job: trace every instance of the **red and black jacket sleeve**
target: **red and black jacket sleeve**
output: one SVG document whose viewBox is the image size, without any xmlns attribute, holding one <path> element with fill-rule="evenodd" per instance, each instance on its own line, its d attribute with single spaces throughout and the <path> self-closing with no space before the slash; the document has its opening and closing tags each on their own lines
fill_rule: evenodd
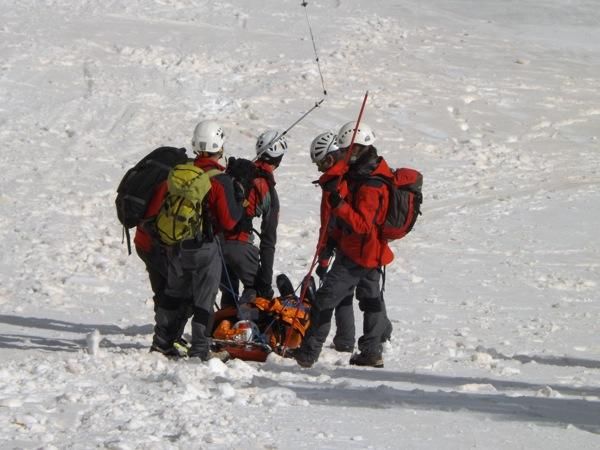
<svg viewBox="0 0 600 450">
<path fill-rule="evenodd" d="M 322 188 L 321 211 L 321 222 L 319 232 L 319 260 L 321 265 L 326 265 L 333 254 L 338 239 L 340 231 L 336 224 L 336 219 L 332 212 L 329 197 L 334 190 L 337 190 L 341 196 L 345 197 L 348 191 L 346 182 L 342 177 L 347 171 L 347 167 L 344 160 L 340 160 L 330 168 L 319 178 L 318 183 Z"/>
<path fill-rule="evenodd" d="M 225 230 L 231 230 L 235 227 L 242 216 L 243 208 L 240 201 L 236 198 L 232 179 L 229 175 L 222 173 L 211 177 L 211 189 L 208 196 L 208 204 L 214 221 L 215 231 L 218 232 Z"/>
<path fill-rule="evenodd" d="M 259 294 L 268 295 L 271 290 L 273 271 L 275 249 L 277 238 L 277 231 L 280 206 L 278 196 L 275 187 L 275 183 L 270 173 L 270 177 L 264 178 L 269 187 L 269 194 L 270 200 L 268 210 L 264 211 L 261 223 L 259 253 L 260 257 L 260 265 L 255 280 L 255 286 Z"/>
<path fill-rule="evenodd" d="M 144 215 L 144 219 L 148 219 L 157 215 L 167 194 L 168 190 L 167 181 L 165 181 L 156 186 L 151 200 Z M 145 229 L 143 223 L 136 228 L 136 233 L 134 239 L 134 243 L 137 249 L 146 252 L 150 252 L 153 246 L 153 239 L 151 233 Z"/>
<path fill-rule="evenodd" d="M 351 229 L 355 234 L 367 234 L 372 232 L 374 227 L 382 223 L 383 219 L 382 211 L 387 207 L 388 195 L 383 181 L 375 179 L 370 179 L 366 183 L 362 184 L 355 194 L 352 202 L 355 206 L 354 208 L 348 202 L 342 202 L 338 207 L 333 209 L 333 214 L 343 220 Z"/>
</svg>

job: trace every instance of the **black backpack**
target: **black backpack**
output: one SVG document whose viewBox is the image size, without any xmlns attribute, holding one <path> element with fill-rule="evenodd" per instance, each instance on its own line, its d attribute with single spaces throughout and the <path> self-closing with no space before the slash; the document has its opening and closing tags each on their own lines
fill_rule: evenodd
<svg viewBox="0 0 600 450">
<path fill-rule="evenodd" d="M 131 255 L 131 249 L 129 229 L 138 225 L 144 217 L 145 213 L 154 193 L 155 188 L 161 183 L 166 180 L 171 168 L 178 164 L 182 164 L 188 161 L 185 148 L 165 147 L 160 147 L 151 152 L 126 172 L 117 189 L 117 195 L 115 203 L 119 222 L 123 225 L 125 234 L 127 238 L 128 251 Z"/>
<path fill-rule="evenodd" d="M 247 159 L 231 157 L 228 160 L 225 172 L 229 175 L 243 187 L 244 198 L 242 204 L 245 209 L 248 204 L 248 200 L 251 190 L 255 189 L 254 180 L 257 178 L 264 178 L 269 186 L 270 193 L 274 208 L 279 209 L 279 202 L 276 192 L 274 191 L 275 181 L 272 173 L 269 173 L 255 165 L 254 162 Z M 237 233 L 244 231 L 249 233 L 254 232 L 260 237 L 260 233 L 253 229 L 252 224 L 253 217 L 248 216 L 245 212 L 242 217 L 234 229 Z"/>
</svg>

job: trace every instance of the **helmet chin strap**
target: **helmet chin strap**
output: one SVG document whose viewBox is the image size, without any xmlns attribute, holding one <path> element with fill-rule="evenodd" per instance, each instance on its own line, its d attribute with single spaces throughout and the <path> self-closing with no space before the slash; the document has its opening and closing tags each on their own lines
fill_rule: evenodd
<svg viewBox="0 0 600 450">
<path fill-rule="evenodd" d="M 350 157 L 349 162 L 350 163 L 354 163 L 358 161 L 361 157 L 367 153 L 367 151 L 372 147 L 370 146 L 366 146 L 358 144 L 355 144 L 355 149 Z"/>
<path fill-rule="evenodd" d="M 224 149 L 222 147 L 222 149 L 215 153 L 203 151 L 201 152 L 195 152 L 196 155 L 201 158 L 208 158 L 213 159 L 217 161 L 223 157 L 224 153 Z"/>
</svg>

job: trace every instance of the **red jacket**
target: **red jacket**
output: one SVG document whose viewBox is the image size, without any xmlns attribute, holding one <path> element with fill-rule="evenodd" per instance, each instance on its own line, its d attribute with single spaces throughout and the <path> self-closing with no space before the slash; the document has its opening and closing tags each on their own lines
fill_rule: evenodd
<svg viewBox="0 0 600 450">
<path fill-rule="evenodd" d="M 211 213 L 213 220 L 213 230 L 215 234 L 221 232 L 231 230 L 236 226 L 242 214 L 243 210 L 239 202 L 235 199 L 233 183 L 232 179 L 226 173 L 221 173 L 210 178 L 211 182 L 211 188 L 207 195 L 208 207 Z M 218 162 L 208 158 L 197 157 L 194 161 L 194 165 L 206 171 L 213 169 L 217 169 L 223 172 L 224 168 Z"/>
<path fill-rule="evenodd" d="M 317 183 L 323 188 L 321 200 L 320 215 L 321 222 L 319 232 L 319 242 L 323 249 L 329 240 L 337 241 L 341 233 L 339 229 L 335 227 L 335 218 L 332 214 L 329 198 L 330 193 L 328 184 L 337 182 L 348 170 L 347 164 L 343 160 L 339 160 L 325 172 L 321 176 Z M 347 182 L 342 178 L 337 187 L 338 191 L 342 197 L 346 197 L 348 194 Z M 329 259 L 330 255 L 325 255 L 325 259 Z"/>
<path fill-rule="evenodd" d="M 167 192 L 167 180 L 155 187 L 155 191 L 146 211 L 144 217 L 146 219 L 157 215 L 161 207 Z M 142 226 L 138 225 L 136 229 L 136 233 L 134 239 L 134 244 L 137 249 L 147 253 L 151 251 L 153 244 L 153 239 L 150 233 Z"/>
<path fill-rule="evenodd" d="M 376 162 L 374 169 L 361 178 L 354 178 L 351 168 L 344 178 L 347 182 L 348 193 L 340 192 L 343 201 L 331 211 L 336 220 L 336 232 L 337 248 L 347 257 L 359 265 L 369 268 L 376 268 L 387 265 L 392 261 L 394 256 L 386 241 L 380 238 L 380 226 L 384 223 L 389 201 L 389 194 L 387 186 L 380 180 L 368 177 L 377 176 L 393 179 L 393 173 L 384 159 L 380 157 Z"/>
</svg>

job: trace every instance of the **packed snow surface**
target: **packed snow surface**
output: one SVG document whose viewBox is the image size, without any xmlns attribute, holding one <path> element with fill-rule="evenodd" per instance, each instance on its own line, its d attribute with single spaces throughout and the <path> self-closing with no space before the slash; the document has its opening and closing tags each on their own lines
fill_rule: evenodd
<svg viewBox="0 0 600 450">
<path fill-rule="evenodd" d="M 0 3 L 0 243 L 0 448 L 224 449 L 381 448 L 453 449 L 474 448 L 600 449 L 600 241 L 597 230 L 600 219 L 600 8 L 592 0 L 404 0 L 321 0 L 317 1 L 265 0 L 215 2 L 172 0 L 5 0 Z M 316 366 L 308 370 L 272 354 L 266 363 L 169 361 L 149 351 L 153 320 L 151 290 L 141 261 L 127 254 L 114 208 L 115 189 L 126 169 L 159 145 L 188 146 L 196 121 L 214 117 L 226 126 L 228 155 L 252 157 L 256 135 L 268 128 L 286 129 L 323 97 L 325 101 L 288 133 L 289 151 L 276 174 L 282 206 L 275 269 L 297 282 L 306 274 L 316 245 L 320 191 L 310 183 L 318 176 L 307 151 L 316 134 L 355 119 L 366 90 L 369 94 L 364 119 L 378 134 L 377 148 L 393 167 L 415 167 L 425 174 L 423 214 L 411 236 L 392 244 L 396 259 L 388 268 L 385 297 L 395 334 L 384 352 L 385 369 L 349 367 L 348 356 L 326 348 Z M 310 35 L 311 25 L 327 94 L 323 90 Z"/>
</svg>

